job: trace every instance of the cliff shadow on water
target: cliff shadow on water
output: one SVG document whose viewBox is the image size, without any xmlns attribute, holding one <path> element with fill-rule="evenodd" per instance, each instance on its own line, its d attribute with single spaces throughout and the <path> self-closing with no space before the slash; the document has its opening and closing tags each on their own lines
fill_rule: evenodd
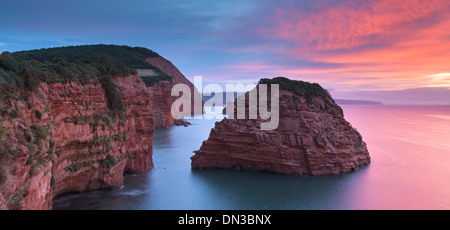
<svg viewBox="0 0 450 230">
<path fill-rule="evenodd" d="M 196 179 L 198 184 L 206 184 L 209 190 L 205 196 L 209 200 L 216 200 L 205 209 L 227 209 L 232 210 L 236 209 L 245 210 L 301 210 L 334 209 L 338 210 L 343 209 L 355 209 L 351 205 L 356 193 L 359 197 L 357 185 L 353 182 L 363 175 L 368 168 L 364 167 L 355 172 L 345 174 L 322 176 L 318 177 L 314 176 L 284 175 L 271 172 L 259 172 L 243 170 L 210 169 L 198 170 L 193 170 L 193 174 Z"/>
</svg>

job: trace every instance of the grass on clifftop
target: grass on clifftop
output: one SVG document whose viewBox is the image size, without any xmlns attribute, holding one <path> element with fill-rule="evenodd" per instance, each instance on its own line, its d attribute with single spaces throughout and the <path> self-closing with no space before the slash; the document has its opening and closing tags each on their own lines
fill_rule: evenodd
<svg viewBox="0 0 450 230">
<path fill-rule="evenodd" d="M 141 68 L 144 69 L 155 69 L 155 67 L 145 61 L 146 58 L 155 57 L 162 57 L 157 53 L 144 47 L 136 47 L 100 44 L 98 45 L 90 45 L 74 46 L 53 48 L 16 52 L 11 54 L 13 57 L 26 60 L 36 60 L 41 62 L 46 61 L 51 61 L 59 57 L 63 58 L 68 62 L 76 62 L 82 60 L 89 60 L 87 59 L 95 60 L 99 59 L 103 56 L 111 56 L 118 60 L 130 68 L 135 69 Z"/>
<path fill-rule="evenodd" d="M 330 93 L 317 83 L 304 82 L 304 81 L 291 80 L 287 78 L 283 77 L 276 77 L 272 79 L 270 79 L 264 78 L 259 81 L 258 84 L 269 84 L 267 85 L 275 84 L 279 84 L 280 89 L 282 89 L 290 91 L 303 96 L 307 99 L 308 102 L 312 102 L 312 97 L 314 96 L 325 97 L 330 97 Z"/>
<path fill-rule="evenodd" d="M 29 91 L 36 89 L 41 82 L 53 83 L 60 82 L 64 83 L 74 81 L 84 81 L 90 79 L 107 76 L 118 76 L 122 75 L 135 74 L 137 68 L 153 69 L 159 75 L 166 77 L 167 75 L 152 65 L 146 62 L 145 58 L 154 57 L 160 57 L 158 54 L 148 49 L 140 47 L 119 46 L 113 45 L 87 45 L 85 46 L 75 46 L 43 49 L 17 52 L 14 53 L 4 52 L 0 55 L 0 90 L 3 92 L 13 92 L 15 89 Z"/>
<path fill-rule="evenodd" d="M 159 75 L 157 76 L 141 76 L 141 78 L 146 85 L 147 87 L 151 87 L 155 85 L 155 84 L 160 82 L 161 81 L 167 81 L 172 82 L 172 77 L 166 75 L 166 76 Z"/>
<path fill-rule="evenodd" d="M 115 84 L 109 79 L 114 76 L 122 76 L 137 73 L 136 68 L 153 69 L 159 78 L 170 78 L 164 72 L 152 65 L 146 62 L 146 58 L 155 57 L 160 57 L 160 55 L 148 49 L 140 47 L 135 47 L 111 45 L 86 45 L 84 46 L 75 46 L 43 49 L 17 52 L 12 53 L 4 52 L 0 55 L 0 101 L 9 98 L 19 97 L 26 100 L 28 93 L 38 88 L 41 82 L 51 83 L 86 82 L 92 79 L 96 79 L 101 82 L 108 100 L 108 107 L 116 114 L 120 114 L 124 107 Z"/>
</svg>

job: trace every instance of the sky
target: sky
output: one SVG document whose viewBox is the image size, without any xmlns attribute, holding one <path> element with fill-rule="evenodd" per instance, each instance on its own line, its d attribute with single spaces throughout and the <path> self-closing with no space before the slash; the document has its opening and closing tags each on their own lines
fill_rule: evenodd
<svg viewBox="0 0 450 230">
<path fill-rule="evenodd" d="M 450 104 L 450 23 L 450 0 L 301 0 L 297 1 L 279 0 L 229 0 L 225 1 L 203 0 L 131 0 L 127 1 L 103 0 L 56 1 L 52 0 L 31 1 L 13 0 L 2 0 L 0 10 L 0 52 L 73 45 L 96 44 L 113 44 L 148 47 L 173 62 L 190 80 L 195 76 L 202 76 L 205 83 L 256 83 L 258 79 L 279 76 L 319 83 L 337 97 L 344 97 L 352 99 L 378 99 L 371 92 L 394 91 L 421 94 L 426 97 L 431 91 L 433 104 Z M 436 100 L 436 92 L 443 96 Z"/>
</svg>

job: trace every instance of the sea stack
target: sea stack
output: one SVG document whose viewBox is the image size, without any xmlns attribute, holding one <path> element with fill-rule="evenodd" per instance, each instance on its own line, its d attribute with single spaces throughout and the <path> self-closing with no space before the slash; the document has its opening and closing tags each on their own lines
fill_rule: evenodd
<svg viewBox="0 0 450 230">
<path fill-rule="evenodd" d="M 306 175 L 330 175 L 353 171 L 359 167 L 370 163 L 370 157 L 366 145 L 358 131 L 353 128 L 344 118 L 343 110 L 335 102 L 328 92 L 318 84 L 292 80 L 282 77 L 271 79 L 262 79 L 254 90 L 258 90 L 260 84 L 279 84 L 279 123 L 278 128 L 271 130 L 260 130 L 261 123 L 267 121 L 260 118 L 254 119 L 248 119 L 249 93 L 244 94 L 246 105 L 246 119 L 225 119 L 216 123 L 209 137 L 191 159 L 191 165 L 193 169 L 216 168 L 237 169 L 274 172 L 283 174 Z M 271 100 L 268 96 L 268 108 L 271 104 Z"/>
</svg>

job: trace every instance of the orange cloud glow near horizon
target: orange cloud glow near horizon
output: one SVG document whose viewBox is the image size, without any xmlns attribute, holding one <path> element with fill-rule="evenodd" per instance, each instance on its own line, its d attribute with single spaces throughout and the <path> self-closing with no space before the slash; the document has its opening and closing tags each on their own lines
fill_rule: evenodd
<svg viewBox="0 0 450 230">
<path fill-rule="evenodd" d="M 258 68 L 265 72 L 269 71 L 298 79 L 314 79 L 320 82 L 334 82 L 343 90 L 348 90 L 358 86 L 363 90 L 377 89 L 394 90 L 422 87 L 450 87 L 450 61 L 450 0 L 408 0 L 331 1 L 319 0 L 309 4 L 307 9 L 301 7 L 298 2 L 285 1 L 278 7 L 274 9 L 274 14 L 267 16 L 266 20 L 272 23 L 262 27 L 255 28 L 256 33 L 262 37 L 283 44 L 276 47 L 273 52 L 285 56 L 292 60 L 305 61 L 322 64 L 321 66 L 307 65 L 302 66 L 265 63 L 251 63 L 227 67 L 241 72 L 252 71 Z"/>
</svg>

